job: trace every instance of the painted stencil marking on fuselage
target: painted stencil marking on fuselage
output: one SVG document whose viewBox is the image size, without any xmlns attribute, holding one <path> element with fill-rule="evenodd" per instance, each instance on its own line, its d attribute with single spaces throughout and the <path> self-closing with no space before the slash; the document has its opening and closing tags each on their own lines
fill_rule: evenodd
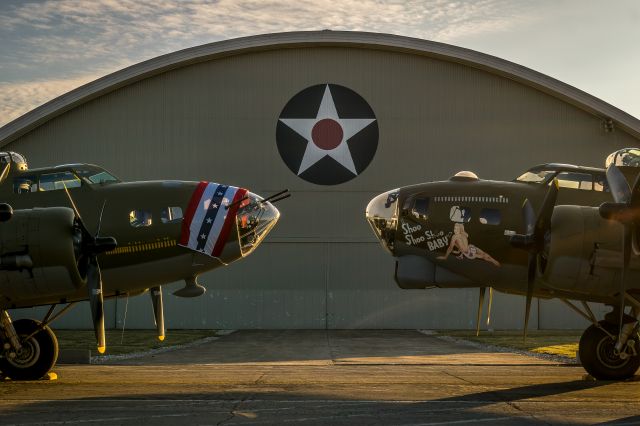
<svg viewBox="0 0 640 426">
<path fill-rule="evenodd" d="M 147 251 L 157 250 L 159 249 L 175 247 L 178 242 L 174 239 L 169 239 L 167 236 L 165 239 L 152 242 L 136 242 L 121 246 L 111 251 L 104 253 L 107 255 L 116 255 L 140 252 Z"/>
<path fill-rule="evenodd" d="M 509 198 L 501 196 L 441 196 L 433 197 L 434 201 L 439 203 L 446 202 L 473 202 L 492 203 L 505 204 L 509 203 Z"/>
</svg>

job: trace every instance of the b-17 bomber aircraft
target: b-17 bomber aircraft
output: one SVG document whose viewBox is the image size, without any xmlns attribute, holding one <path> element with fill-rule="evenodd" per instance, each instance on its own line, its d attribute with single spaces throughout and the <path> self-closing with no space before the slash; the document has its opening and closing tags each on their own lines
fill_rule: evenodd
<svg viewBox="0 0 640 426">
<path fill-rule="evenodd" d="M 105 345 L 103 298 L 138 295 L 148 291 L 151 296 L 159 340 L 165 340 L 162 285 L 184 279 L 185 286 L 173 294 L 182 297 L 196 297 L 206 291 L 196 280 L 200 274 L 243 258 L 254 251 L 276 223 L 280 215 L 273 203 L 289 196 L 286 190 L 265 199 L 242 188 L 208 182 L 162 181 L 122 182 L 103 168 L 87 164 L 72 164 L 29 170 L 23 156 L 14 152 L 0 152 L 0 208 L 0 354 L 0 372 L 14 379 L 37 379 L 48 373 L 55 364 L 58 352 L 57 339 L 48 325 L 78 302 L 89 300 L 99 353 L 104 353 Z M 12 321 L 7 309 L 51 305 L 43 321 L 24 319 Z M 66 305 L 56 312 L 57 304 Z"/>
<path fill-rule="evenodd" d="M 477 321 L 478 332 L 486 288 L 526 296 L 524 337 L 527 329 L 532 297 L 557 298 L 592 323 L 579 340 L 579 355 L 583 366 L 595 379 L 618 380 L 632 377 L 640 366 L 638 326 L 640 315 L 640 149 L 627 148 L 609 155 L 605 169 L 559 164 L 546 164 L 534 167 L 511 182 L 481 180 L 472 172 L 460 172 L 446 181 L 417 184 L 388 191 L 373 198 L 366 208 L 366 217 L 384 248 L 396 259 L 395 281 L 403 289 L 480 287 Z M 599 321 L 586 302 L 604 303 L 613 309 Z"/>
</svg>

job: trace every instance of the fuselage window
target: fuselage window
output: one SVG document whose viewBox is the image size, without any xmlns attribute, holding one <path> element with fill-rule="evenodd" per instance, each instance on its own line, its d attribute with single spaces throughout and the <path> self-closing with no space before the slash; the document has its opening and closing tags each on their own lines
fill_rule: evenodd
<svg viewBox="0 0 640 426">
<path fill-rule="evenodd" d="M 150 211 L 142 209 L 138 209 L 136 210 L 132 210 L 129 214 L 130 225 L 135 228 L 151 226 L 152 224 L 152 216 Z"/>
<path fill-rule="evenodd" d="M 593 178 L 591 174 L 570 172 L 561 172 L 557 176 L 559 187 L 574 189 L 589 190 L 593 190 Z"/>
<path fill-rule="evenodd" d="M 489 208 L 485 208 L 481 210 L 479 220 L 481 224 L 492 225 L 499 225 L 501 221 L 501 214 L 500 210 L 496 209 Z"/>
<path fill-rule="evenodd" d="M 20 194 L 32 192 L 36 192 L 38 190 L 37 177 L 33 176 L 27 177 L 23 177 L 15 178 L 13 183 L 14 187 L 14 191 L 16 194 Z"/>
<path fill-rule="evenodd" d="M 70 172 L 60 172 L 58 173 L 54 173 L 44 174 L 40 176 L 39 185 L 39 191 L 45 191 L 62 190 L 66 187 L 68 189 L 82 186 L 81 185 L 81 181 L 74 173 Z"/>
<path fill-rule="evenodd" d="M 467 207 L 457 206 L 452 206 L 450 210 L 450 220 L 457 223 L 465 223 L 471 221 L 471 209 Z"/>
<path fill-rule="evenodd" d="M 414 218 L 421 220 L 427 220 L 428 216 L 429 198 L 418 198 L 414 200 L 413 207 L 411 213 Z"/>
<path fill-rule="evenodd" d="M 183 215 L 181 207 L 166 207 L 161 210 L 161 222 L 166 224 L 167 223 L 175 223 L 180 222 L 183 217 Z"/>
</svg>

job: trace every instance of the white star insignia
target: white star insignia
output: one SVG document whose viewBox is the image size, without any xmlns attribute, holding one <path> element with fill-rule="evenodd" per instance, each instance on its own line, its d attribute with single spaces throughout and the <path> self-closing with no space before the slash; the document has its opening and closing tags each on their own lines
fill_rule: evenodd
<svg viewBox="0 0 640 426">
<path fill-rule="evenodd" d="M 212 223 L 212 219 L 211 218 L 207 218 L 206 220 L 207 224 L 211 224 Z"/>
<path fill-rule="evenodd" d="M 347 142 L 350 138 L 358 133 L 370 124 L 375 121 L 375 118 L 367 119 L 352 119 L 340 118 L 337 113 L 333 99 L 328 85 L 327 84 L 325 90 L 316 118 L 307 119 L 289 118 L 284 118 L 279 120 L 307 140 L 307 146 L 297 174 L 298 176 L 326 156 L 331 157 L 355 175 L 358 175 Z M 342 137 L 337 146 L 331 149 L 324 149 L 316 145 L 313 139 L 312 134 L 314 127 L 321 121 L 326 119 L 332 120 L 337 123 L 340 127 L 342 131 Z"/>
<path fill-rule="evenodd" d="M 206 240 L 206 233 L 205 235 L 204 233 L 200 235 L 200 238 L 204 240 L 205 238 Z"/>
<path fill-rule="evenodd" d="M 218 206 L 215 202 L 212 206 L 212 209 L 217 209 L 218 207 Z"/>
</svg>

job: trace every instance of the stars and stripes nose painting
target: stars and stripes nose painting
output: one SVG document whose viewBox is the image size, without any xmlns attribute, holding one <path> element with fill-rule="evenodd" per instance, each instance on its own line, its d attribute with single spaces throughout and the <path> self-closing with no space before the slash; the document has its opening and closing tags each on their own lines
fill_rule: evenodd
<svg viewBox="0 0 640 426">
<path fill-rule="evenodd" d="M 247 193 L 246 189 L 209 182 L 200 182 L 192 196 L 183 220 L 179 245 L 198 251 L 213 257 L 219 257 L 227 240 L 240 205 L 239 201 L 243 199 Z"/>
<path fill-rule="evenodd" d="M 282 111 L 277 124 L 276 137 L 279 152 L 283 160 L 292 172 L 306 181 L 321 185 L 337 185 L 353 179 L 365 170 L 374 157 L 377 149 L 379 132 L 376 118 L 372 109 L 363 97 L 349 88 L 334 84 L 322 84 L 309 87 L 301 91 L 291 98 Z"/>
</svg>

